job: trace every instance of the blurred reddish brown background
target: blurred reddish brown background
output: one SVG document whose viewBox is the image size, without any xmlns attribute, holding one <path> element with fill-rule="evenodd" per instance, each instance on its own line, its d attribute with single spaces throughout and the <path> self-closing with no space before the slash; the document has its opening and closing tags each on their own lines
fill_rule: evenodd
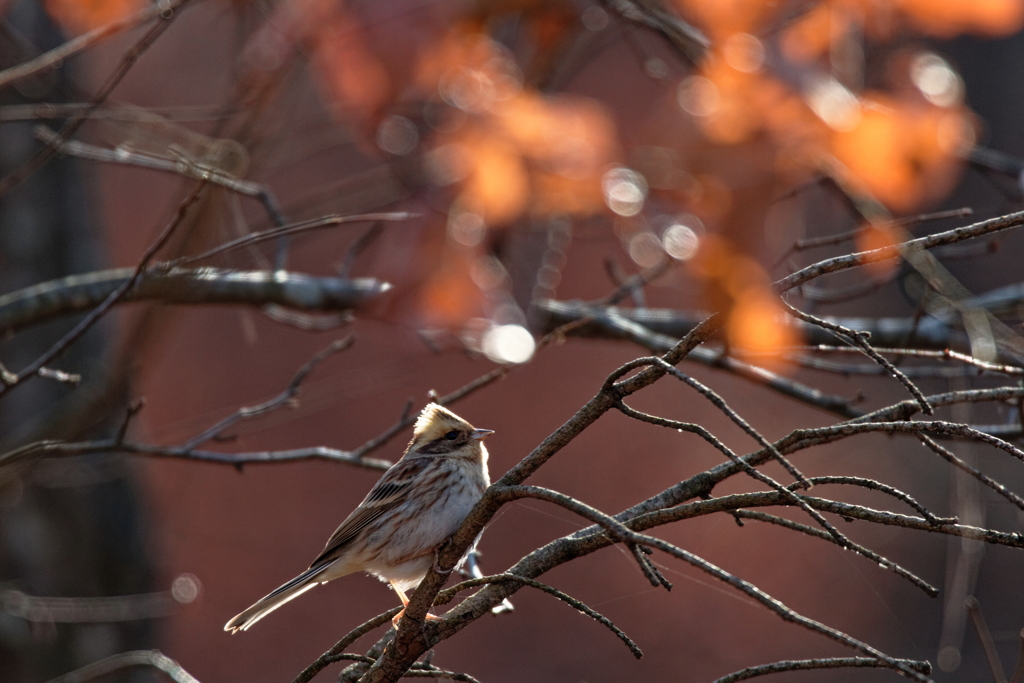
<svg viewBox="0 0 1024 683">
<path fill-rule="evenodd" d="M 244 633 L 229 637 L 221 628 L 230 617 L 305 567 L 380 473 L 326 463 L 247 466 L 241 473 L 227 466 L 138 459 L 133 464 L 142 487 L 148 539 L 161 588 L 185 571 L 199 577 L 201 597 L 158 624 L 157 646 L 204 683 L 289 680 L 351 628 L 397 603 L 387 586 L 366 576 L 353 576 L 316 588 Z M 241 425 L 230 450 L 273 450 L 318 445 L 352 449 L 391 426 L 410 397 L 419 408 L 432 388 L 445 394 L 495 366 L 451 348 L 434 354 L 420 338 L 414 320 L 391 317 L 407 293 L 399 286 L 387 310 L 373 312 L 343 331 L 304 333 L 245 310 L 211 308 L 162 310 L 156 340 L 141 359 L 133 394 L 148 401 L 135 427 L 138 440 L 178 444 L 243 405 L 254 405 L 279 392 L 303 363 L 337 336 L 354 333 L 355 346 L 321 365 L 303 386 L 298 407 Z M 549 596 L 524 588 L 513 597 L 515 612 L 481 620 L 435 650 L 434 664 L 487 681 L 708 681 L 740 668 L 779 659 L 848 655 L 837 645 L 786 623 L 681 562 L 654 556 L 675 586 L 670 593 L 650 586 L 626 552 L 611 547 L 540 578 L 601 611 L 638 642 L 646 656 L 637 662 L 609 631 Z M 934 660 L 941 628 L 942 598 L 932 599 L 866 560 L 806 537 L 721 515 L 662 528 L 659 535 L 750 581 L 807 616 L 835 626 L 898 657 Z M 496 430 L 489 443 L 493 479 L 517 462 L 593 395 L 609 371 L 644 352 L 623 343 L 572 340 L 542 349 L 531 362 L 453 407 L 476 426 Z M 723 459 L 698 438 L 642 425 L 611 412 L 545 466 L 531 482 L 566 492 L 606 511 L 619 511 Z M 307 203 L 308 189 L 342 182 L 368 169 L 367 155 L 344 138 L 308 71 L 296 69 L 253 157 L 254 178 L 269 185 L 298 219 L 361 207 L 341 190 Z M 754 149 L 687 149 L 695 133 L 665 121 L 664 87 L 643 76 L 628 41 L 617 40 L 572 77 L 571 92 L 597 98 L 612 114 L 623 149 L 670 139 L 714 172 L 736 168 L 737 225 L 758 214 L 779 189 Z M 211 1 L 189 8 L 113 93 L 117 100 L 152 108 L 224 102 L 239 64 L 240 27 L 263 16 Z M 111 264 L 131 265 L 174 210 L 183 183 L 175 178 L 129 168 L 86 166 L 95 179 Z M 948 509 L 950 475 L 915 443 L 877 436 L 832 446 L 798 460 L 805 474 L 867 475 L 908 491 L 938 513 Z M 584 526 L 565 511 L 535 501 L 512 504 L 493 521 L 480 543 L 484 571 L 499 572 L 542 543 Z M 687 366 L 769 438 L 832 419 L 723 373 Z M 606 223 L 577 228 L 557 292 L 558 299 L 598 299 L 614 289 L 601 263 L 609 256 L 627 263 L 622 241 Z M 1024 626 L 1020 554 L 993 547 L 976 589 L 1007 662 L 1013 661 L 1014 642 L 1002 636 Z M 947 578 L 947 549 L 957 541 L 851 523 L 843 532 L 941 586 Z M 752 450 L 754 443 L 693 392 L 665 379 L 632 400 L 637 409 L 704 425 L 740 453 Z M 358 262 L 357 273 L 399 280 L 410 265 L 389 258 L 409 241 L 427 242 L 433 224 L 423 218 L 392 225 Z M 420 22 L 445 22 L 455 3 L 362 9 L 398 51 L 417 38 Z M 330 272 L 365 226 L 326 231 L 295 241 L 290 268 L 314 274 Z M 678 268 L 649 291 L 649 304 L 686 309 L 700 305 L 702 285 Z M 93 87 L 104 79 L 131 41 L 121 36 L 89 54 L 81 73 Z M 982 680 L 986 672 L 972 633 L 963 640 L 964 664 L 956 674 L 935 673 L 936 680 Z M 770 263 L 797 234 L 765 238 L 757 223 L 748 250 Z M 948 47 L 967 56 L 1002 49 L 1020 65 L 1022 42 L 1016 37 L 987 48 L 968 40 Z M 1017 256 L 996 254 L 985 273 L 963 273 L 967 285 L 982 288 Z M 879 406 L 904 398 L 896 383 L 871 382 L 871 400 Z M 1020 521 L 1007 505 L 990 506 L 988 524 L 1018 530 Z M 854 396 L 866 382 L 814 378 L 827 391 Z M 879 671 L 837 671 L 828 680 L 881 680 L 894 674 Z M 867 492 L 843 491 L 843 499 L 879 507 L 891 504 Z M 647 34 L 639 34 L 653 57 L 672 63 L 668 48 Z M 406 431 L 374 456 L 395 460 L 409 437 Z M 975 191 L 970 202 L 997 211 L 999 201 Z M 1012 483 L 1023 479 L 995 460 L 986 463 Z M 422 201 L 394 204 L 429 215 L 436 208 Z M 1009 110 L 1020 111 L 1020 84 L 1012 82 Z M 257 206 L 245 204 L 244 215 L 255 225 L 261 220 Z M 1018 129 L 1004 146 L 1024 153 Z M 887 314 L 906 314 L 911 308 L 898 302 Z M 357 132 L 365 123 L 348 111 L 349 120 Z M 755 487 L 743 479 L 722 488 Z M 363 652 L 376 635 L 352 648 Z M 320 678 L 336 676 L 337 664 Z"/>
</svg>

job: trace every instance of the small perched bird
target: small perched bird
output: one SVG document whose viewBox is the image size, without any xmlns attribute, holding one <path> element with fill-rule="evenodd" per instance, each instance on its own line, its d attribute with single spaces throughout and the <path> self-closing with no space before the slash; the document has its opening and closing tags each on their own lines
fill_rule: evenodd
<svg viewBox="0 0 1024 683">
<path fill-rule="evenodd" d="M 403 604 L 403 611 L 393 619 L 396 626 L 409 601 L 404 591 L 416 587 L 436 561 L 436 551 L 458 528 L 489 485 L 488 456 L 483 440 L 493 432 L 476 428 L 435 402 L 424 407 L 415 424 L 413 437 L 400 460 L 385 473 L 355 510 L 342 522 L 308 570 L 278 588 L 232 619 L 225 626 L 225 631 L 234 632 L 245 630 L 277 608 L 319 584 L 356 572 L 365 571 L 391 584 Z"/>
</svg>

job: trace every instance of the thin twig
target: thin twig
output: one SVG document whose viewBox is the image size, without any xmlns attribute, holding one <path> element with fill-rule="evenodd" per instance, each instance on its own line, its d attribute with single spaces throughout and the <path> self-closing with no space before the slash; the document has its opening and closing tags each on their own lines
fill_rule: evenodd
<svg viewBox="0 0 1024 683">
<path fill-rule="evenodd" d="M 848 539 L 819 513 L 808 506 L 803 501 L 803 497 L 796 494 L 783 486 L 772 478 L 758 470 L 736 454 L 702 426 L 689 423 L 684 423 L 643 413 L 632 408 L 620 402 L 616 407 L 626 415 L 638 420 L 680 431 L 685 431 L 697 434 L 703 438 L 726 456 L 743 471 L 753 478 L 771 487 L 784 495 L 788 494 L 792 502 L 800 507 L 833 536 L 838 544 L 845 548 L 849 543 Z M 773 446 L 770 452 L 777 449 Z"/>
<path fill-rule="evenodd" d="M 631 548 L 642 572 L 654 586 L 661 586 L 670 591 L 671 585 L 653 569 L 645 555 L 629 537 L 631 531 L 617 520 L 574 498 L 556 491 L 536 486 L 517 485 L 500 488 L 496 494 L 502 501 L 529 498 L 546 501 L 558 505 L 602 526 L 615 540 L 624 544 Z"/>
<path fill-rule="evenodd" d="M 980 608 L 980 602 L 973 596 L 969 596 L 964 600 L 964 605 L 972 621 L 980 640 L 995 683 L 1006 683 L 1007 679 L 1004 670 L 989 629 Z"/>
<path fill-rule="evenodd" d="M 162 0 L 145 7 L 137 12 L 120 18 L 83 34 L 22 64 L 0 71 L 0 88 L 4 87 L 46 70 L 59 67 L 70 57 L 109 37 L 149 20 L 173 11 L 189 0 Z"/>
<path fill-rule="evenodd" d="M 941 534 L 1015 548 L 1024 548 L 1024 534 L 1000 532 L 995 530 L 959 524 L 935 525 L 923 518 L 869 508 L 864 506 L 809 496 L 803 496 L 807 504 L 819 510 L 835 514 L 848 519 L 857 519 L 873 523 Z M 743 508 L 783 505 L 792 505 L 791 501 L 785 500 L 776 492 L 765 492 L 730 495 L 678 505 L 668 509 L 662 509 L 642 513 L 628 518 L 630 528 L 641 530 L 712 513 L 729 512 Z M 599 526 L 577 532 L 580 537 L 600 531 Z"/>
<path fill-rule="evenodd" d="M 77 141 L 69 141 L 48 127 L 41 125 L 35 128 L 36 137 L 62 154 L 102 162 L 136 166 L 152 170 L 167 172 L 193 179 L 203 179 L 234 192 L 257 199 L 264 207 L 272 223 L 277 227 L 283 227 L 288 223 L 275 197 L 267 186 L 255 182 L 240 179 L 218 167 L 193 160 L 181 153 L 173 160 L 148 154 L 123 150 L 114 151 Z"/>
<path fill-rule="evenodd" d="M 860 227 L 853 230 L 826 236 L 797 239 L 783 258 L 787 257 L 795 252 L 826 246 L 833 246 L 856 238 L 865 233 L 868 228 Z M 916 215 L 895 220 L 890 223 L 894 226 L 907 227 L 915 224 L 950 218 L 956 218 L 970 216 L 975 212 L 969 207 L 960 208 Z"/>
<path fill-rule="evenodd" d="M 850 548 L 854 550 L 859 554 L 885 568 L 907 579 L 931 597 L 938 597 L 939 590 L 900 565 L 878 554 L 863 546 L 850 542 Z M 829 534 L 821 530 L 781 517 L 757 511 L 744 510 L 740 509 L 733 512 L 735 516 L 741 519 L 749 519 L 774 524 L 831 542 L 835 541 Z"/>
<path fill-rule="evenodd" d="M 351 215 L 331 215 L 249 234 L 235 239 L 196 255 L 185 256 L 160 265 L 165 268 L 177 267 L 204 260 L 208 258 L 265 241 L 293 235 L 309 231 L 340 225 L 373 221 L 401 221 L 416 216 L 408 212 L 387 212 Z"/>
<path fill-rule="evenodd" d="M 760 676 L 788 671 L 842 668 L 850 668 L 867 667 L 872 668 L 887 667 L 887 664 L 873 658 L 854 657 L 842 658 L 834 658 L 799 660 L 785 660 L 769 664 L 750 667 L 716 679 L 713 683 L 732 683 Z M 927 675 L 931 674 L 932 668 L 930 662 L 904 659 L 897 659 L 896 661 L 922 674 Z"/>
<path fill-rule="evenodd" d="M 909 495 L 895 488 L 874 480 L 860 477 L 844 476 L 823 476 L 821 477 L 813 477 L 809 481 L 814 484 L 828 484 L 851 485 L 879 491 L 898 499 L 902 501 L 914 509 L 926 519 L 936 525 L 941 524 L 956 523 L 958 518 L 939 518 L 934 515 L 922 505 Z M 790 484 L 790 488 L 802 488 L 801 483 Z"/>
<path fill-rule="evenodd" d="M 902 372 L 873 348 L 868 340 L 869 336 L 863 332 L 829 322 L 799 310 L 783 300 L 782 304 L 791 315 L 799 319 L 831 331 L 847 339 L 880 366 L 884 368 L 903 385 L 920 404 L 923 412 L 929 415 L 935 413 L 921 390 Z"/>
<path fill-rule="evenodd" d="M 1010 680 L 1010 683 L 1020 683 L 1024 682 L 1024 628 L 1018 633 L 1019 644 L 1017 662 L 1013 673 Z"/>
<path fill-rule="evenodd" d="M 287 404 L 292 403 L 300 388 L 302 383 L 314 368 L 329 357 L 352 346 L 354 340 L 351 335 L 335 341 L 318 353 L 299 369 L 285 389 L 275 397 L 263 403 L 254 406 L 241 408 L 232 414 L 186 442 L 182 447 L 187 450 L 191 450 L 204 443 L 221 436 L 226 429 L 240 421 L 250 419 L 275 410 Z"/>
<path fill-rule="evenodd" d="M 19 373 L 17 382 L 0 386 L 0 396 L 22 383 L 26 379 L 37 375 L 42 368 L 60 355 L 79 339 L 126 294 L 139 279 L 149 262 L 167 241 L 186 216 L 189 209 L 198 200 L 206 186 L 206 182 L 200 182 L 180 204 L 175 216 L 146 251 L 128 280 L 115 290 L 84 319 L 47 351 Z"/>
<path fill-rule="evenodd" d="M 162 10 L 153 16 L 157 21 L 123 56 L 116 68 L 92 100 L 89 107 L 79 115 L 68 120 L 57 134 L 64 140 L 71 138 L 80 128 L 89 117 L 93 111 L 101 106 L 142 55 L 163 33 L 180 13 L 188 0 L 182 0 L 175 5 L 166 1 L 153 6 Z M 52 146 L 41 146 L 34 155 L 10 173 L 0 179 L 0 195 L 5 194 L 23 181 L 44 165 L 56 152 Z"/>
<path fill-rule="evenodd" d="M 307 683 L 324 668 L 334 661 L 334 657 L 343 654 L 346 648 L 364 635 L 382 625 L 387 623 L 403 609 L 399 606 L 385 612 L 365 622 L 348 633 L 325 653 L 319 657 L 296 676 L 292 683 Z M 392 627 L 387 635 L 391 635 L 395 631 Z"/>
<path fill-rule="evenodd" d="M 451 601 L 458 593 L 467 588 L 497 583 L 519 583 L 535 588 L 551 595 L 566 603 L 605 626 L 627 645 L 633 655 L 638 659 L 643 658 L 643 652 L 627 635 L 612 622 L 595 610 L 584 603 L 548 585 L 530 578 L 508 573 L 504 573 L 465 581 L 438 593 L 433 605 L 444 605 Z"/>
<path fill-rule="evenodd" d="M 1024 375 L 1024 367 L 987 362 L 950 349 L 938 350 L 931 350 L 907 348 L 894 348 L 874 347 L 875 351 L 882 354 L 898 355 L 902 357 L 935 359 L 942 360 L 953 360 L 976 367 L 980 369 L 1008 375 Z M 825 353 L 863 353 L 860 349 L 842 346 L 821 345 L 793 348 L 798 351 L 809 351 Z"/>
<path fill-rule="evenodd" d="M 762 446 L 772 451 L 773 457 L 799 482 L 809 487 L 809 483 L 802 473 L 779 452 L 774 447 L 771 443 L 745 420 L 716 393 L 700 382 L 658 358 L 650 357 L 635 360 L 619 368 L 616 373 L 621 372 L 625 369 L 650 365 L 658 365 L 668 373 L 694 389 L 721 411 L 732 421 Z"/>
<path fill-rule="evenodd" d="M 383 222 L 377 221 L 351 245 L 347 252 L 344 260 L 338 271 L 339 277 L 349 277 L 354 266 L 356 258 L 378 238 L 383 232 Z"/>
<path fill-rule="evenodd" d="M 992 479 L 957 456 L 951 451 L 943 447 L 924 434 L 917 434 L 918 439 L 932 451 L 959 469 L 963 471 L 1008 500 L 1022 510 L 1024 510 L 1024 500 L 998 482 Z"/>
<path fill-rule="evenodd" d="M 962 227 L 882 248 L 850 254 L 817 262 L 775 282 L 774 286 L 778 292 L 782 293 L 823 275 L 838 272 L 870 263 L 892 260 L 909 251 L 921 251 L 944 245 L 957 243 L 980 236 L 1018 227 L 1024 224 L 1024 212 L 1016 212 Z"/>
</svg>

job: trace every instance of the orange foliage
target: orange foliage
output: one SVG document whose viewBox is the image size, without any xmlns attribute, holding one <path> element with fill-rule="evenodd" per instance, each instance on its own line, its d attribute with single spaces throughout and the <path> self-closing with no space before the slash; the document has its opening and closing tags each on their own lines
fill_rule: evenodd
<svg viewBox="0 0 1024 683">
<path fill-rule="evenodd" d="M 969 2 L 962 0 L 900 0 L 898 4 L 914 27 L 928 34 L 941 37 L 952 37 L 961 33 L 977 33 L 989 35 L 1005 35 L 1019 30 L 1024 24 L 1024 4 L 1019 0 L 973 0 Z"/>
<path fill-rule="evenodd" d="M 728 344 L 735 351 L 776 358 L 782 349 L 799 343 L 799 336 L 793 326 L 787 323 L 786 315 L 770 285 L 770 279 L 759 263 L 739 250 L 725 238 L 717 235 L 708 235 L 702 241 L 695 258 L 689 262 L 692 273 L 705 283 L 707 295 L 715 309 L 723 312 L 726 317 L 725 331 Z"/>
<path fill-rule="evenodd" d="M 858 123 L 849 131 L 834 131 L 829 148 L 832 153 L 857 177 L 867 186 L 871 194 L 890 207 L 899 211 L 909 210 L 926 200 L 941 197 L 948 191 L 954 178 L 962 139 L 969 125 L 964 111 L 896 101 L 879 94 L 864 97 Z"/>
<path fill-rule="evenodd" d="M 444 247 L 419 292 L 418 316 L 421 323 L 430 328 L 457 329 L 466 321 L 483 313 L 484 293 L 472 278 L 472 268 L 478 256 L 477 250 L 449 242 Z"/>
<path fill-rule="evenodd" d="M 546 97 L 521 87 L 515 64 L 503 49 L 467 25 L 456 28 L 421 60 L 416 77 L 417 86 L 427 93 L 434 91 L 465 115 L 451 131 L 437 135 L 437 146 L 456 145 L 467 172 L 459 197 L 460 205 L 483 216 L 489 226 L 506 224 L 528 211 L 536 214 L 597 212 L 602 206 L 600 178 L 604 168 L 616 158 L 615 132 L 611 120 L 595 102 L 574 96 Z"/>
<path fill-rule="evenodd" d="M 929 35 L 948 38 L 965 33 L 975 33 L 987 35 L 1009 35 L 1024 26 L 1024 2 L 1020 0 L 901 0 L 881 4 L 874 0 L 823 0 L 784 29 L 782 43 L 784 53 L 790 60 L 806 62 L 827 56 L 835 38 L 846 33 L 853 24 L 857 24 L 873 39 L 891 38 L 902 23 Z"/>
<path fill-rule="evenodd" d="M 861 252 L 869 252 L 879 250 L 892 250 L 895 246 L 909 237 L 904 231 L 891 224 L 878 224 L 864 226 L 857 236 L 856 241 L 857 250 Z M 865 266 L 869 273 L 877 279 L 881 280 L 888 276 L 897 265 L 897 261 L 886 257 L 890 254 L 884 253 L 869 257 Z"/>
<path fill-rule="evenodd" d="M 780 360 L 780 354 L 785 348 L 800 344 L 800 336 L 794 327 L 787 322 L 786 314 L 779 302 L 777 296 L 770 288 L 753 287 L 744 291 L 734 303 L 729 315 L 725 329 L 730 348 L 741 355 L 746 354 L 757 356 L 757 364 L 764 365 Z"/>
<path fill-rule="evenodd" d="M 763 0 L 721 0 L 714 2 L 703 0 L 676 0 L 676 4 L 686 17 L 706 30 L 714 41 L 735 33 L 755 31 L 765 21 L 770 18 L 778 11 L 780 3 Z"/>
<path fill-rule="evenodd" d="M 821 170 L 828 158 L 836 157 L 852 176 L 849 180 L 893 210 L 905 211 L 946 194 L 958 175 L 962 153 L 973 141 L 973 128 L 969 113 L 954 95 L 942 107 L 931 102 L 920 92 L 901 95 L 901 100 L 883 93 L 852 93 L 834 81 L 820 78 L 801 92 L 760 68 L 745 71 L 729 63 L 729 56 L 720 51 L 708 56 L 698 74 L 682 82 L 679 94 L 680 106 L 691 115 L 708 140 L 721 145 L 737 145 L 768 133 L 780 154 L 780 170 L 802 169 L 804 174 Z M 749 45 L 751 38 L 743 33 L 743 42 Z M 792 45 L 800 44 L 790 35 Z M 903 70 L 910 68 L 904 58 Z"/>
<path fill-rule="evenodd" d="M 144 4 L 143 0 L 45 0 L 45 10 L 68 33 L 74 35 L 81 34 L 123 18 L 140 10 Z"/>
<path fill-rule="evenodd" d="M 366 47 L 353 21 L 344 13 L 339 11 L 332 14 L 325 22 L 318 26 L 314 36 L 314 59 L 334 101 L 342 103 L 360 112 L 380 112 L 391 97 L 391 85 L 387 71 Z"/>
</svg>

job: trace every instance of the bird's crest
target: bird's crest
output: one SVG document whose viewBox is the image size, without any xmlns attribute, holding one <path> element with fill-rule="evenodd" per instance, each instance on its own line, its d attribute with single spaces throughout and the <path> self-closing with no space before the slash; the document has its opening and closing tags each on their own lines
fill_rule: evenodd
<svg viewBox="0 0 1024 683">
<path fill-rule="evenodd" d="M 429 403 L 421 412 L 414 426 L 413 437 L 413 442 L 419 444 L 430 442 L 440 438 L 453 429 L 464 431 L 473 431 L 473 426 L 453 413 L 436 403 Z"/>
</svg>

